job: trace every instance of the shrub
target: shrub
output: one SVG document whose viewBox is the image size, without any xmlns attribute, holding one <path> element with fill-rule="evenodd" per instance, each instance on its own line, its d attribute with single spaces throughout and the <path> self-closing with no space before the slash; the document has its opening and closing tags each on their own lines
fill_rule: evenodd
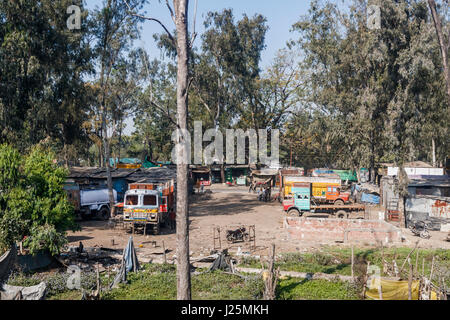
<svg viewBox="0 0 450 320">
<path fill-rule="evenodd" d="M 60 250 L 66 243 L 65 231 L 69 229 L 74 230 L 78 229 L 74 221 L 73 208 L 67 199 L 63 186 L 67 172 L 54 162 L 55 156 L 52 152 L 41 147 L 34 147 L 28 155 L 22 157 L 17 150 L 7 145 L 0 145 L 0 251 L 4 250 L 14 243 L 25 239 L 24 244 L 33 254 L 41 250 L 49 250 L 51 254 L 58 254 Z"/>
</svg>

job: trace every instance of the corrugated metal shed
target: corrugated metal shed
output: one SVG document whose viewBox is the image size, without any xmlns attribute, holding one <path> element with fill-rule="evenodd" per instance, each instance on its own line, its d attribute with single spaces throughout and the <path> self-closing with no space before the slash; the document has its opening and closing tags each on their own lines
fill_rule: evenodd
<svg viewBox="0 0 450 320">
<path fill-rule="evenodd" d="M 405 204 L 406 220 L 407 224 L 411 221 L 418 221 L 429 220 L 434 224 L 435 229 L 440 230 L 444 229 L 447 230 L 450 225 L 450 197 L 441 197 L 422 195 L 406 198 Z"/>
<path fill-rule="evenodd" d="M 107 179 L 107 173 L 106 168 L 90 167 L 72 167 L 69 174 L 67 178 L 76 179 Z M 111 178 L 125 178 L 140 169 L 131 169 L 115 168 L 111 168 Z"/>
<path fill-rule="evenodd" d="M 171 180 L 173 179 L 176 183 L 176 170 L 171 168 L 163 167 L 154 167 L 150 168 L 141 168 L 137 170 L 127 177 L 126 179 L 131 182 L 145 182 L 149 183 L 154 182 L 159 182 Z"/>
</svg>

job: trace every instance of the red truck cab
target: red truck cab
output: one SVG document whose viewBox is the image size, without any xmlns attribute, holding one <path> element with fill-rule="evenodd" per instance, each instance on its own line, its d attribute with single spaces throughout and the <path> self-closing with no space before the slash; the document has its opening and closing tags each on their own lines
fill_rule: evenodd
<svg viewBox="0 0 450 320">
<path fill-rule="evenodd" d="M 337 205 L 343 205 L 349 202 L 350 194 L 351 193 L 345 192 L 341 193 L 339 187 L 335 186 L 327 186 L 326 197 L 326 201 L 329 202 L 333 203 Z"/>
</svg>

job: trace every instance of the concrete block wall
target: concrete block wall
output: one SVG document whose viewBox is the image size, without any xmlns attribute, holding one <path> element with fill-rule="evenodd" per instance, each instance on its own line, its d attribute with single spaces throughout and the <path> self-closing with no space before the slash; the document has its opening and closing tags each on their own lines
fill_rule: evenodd
<svg viewBox="0 0 450 320">
<path fill-rule="evenodd" d="M 350 219 L 311 218 L 301 217 L 286 217 L 284 225 L 291 240 L 299 240 L 321 242 L 333 242 L 337 241 L 350 242 L 363 242 L 372 244 L 376 244 L 380 242 L 385 243 L 396 243 L 401 242 L 401 230 L 384 221 L 378 220 Z"/>
</svg>

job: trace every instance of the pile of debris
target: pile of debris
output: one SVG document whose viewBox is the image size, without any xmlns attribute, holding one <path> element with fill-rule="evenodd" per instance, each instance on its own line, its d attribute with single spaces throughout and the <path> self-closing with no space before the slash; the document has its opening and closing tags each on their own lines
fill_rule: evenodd
<svg viewBox="0 0 450 320">
<path fill-rule="evenodd" d="M 87 272 L 96 270 L 96 265 L 100 263 L 100 272 L 107 270 L 117 270 L 120 265 L 122 250 L 99 247 L 88 247 L 84 248 L 81 242 L 78 247 L 74 246 L 70 247 L 68 251 L 59 255 L 56 259 L 64 266 L 67 267 L 73 265 L 77 265 L 82 270 Z"/>
<path fill-rule="evenodd" d="M 354 184 L 351 189 L 352 195 L 352 197 L 356 203 L 364 203 L 376 205 L 380 204 L 380 190 L 378 186 L 378 185 L 371 183 L 362 183 L 360 184 Z"/>
</svg>

